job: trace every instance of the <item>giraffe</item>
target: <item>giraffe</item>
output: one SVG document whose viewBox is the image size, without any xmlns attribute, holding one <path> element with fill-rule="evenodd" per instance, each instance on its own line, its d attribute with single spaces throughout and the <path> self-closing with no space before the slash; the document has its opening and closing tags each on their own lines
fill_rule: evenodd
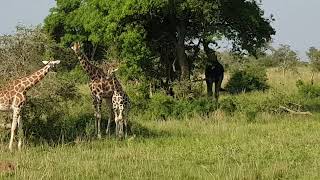
<svg viewBox="0 0 320 180">
<path fill-rule="evenodd" d="M 208 96 L 212 96 L 213 92 L 212 91 L 213 82 L 215 85 L 215 89 L 214 96 L 216 100 L 218 100 L 219 94 L 220 91 L 224 89 L 221 88 L 221 86 L 224 76 L 224 69 L 222 65 L 217 61 L 210 61 L 212 62 L 207 62 L 207 64 L 205 70 L 205 78 L 207 86 L 207 92 Z"/>
<path fill-rule="evenodd" d="M 207 61 L 205 69 L 205 78 L 207 86 L 207 92 L 208 96 L 212 96 L 213 92 L 212 91 L 213 82 L 215 85 L 215 89 L 214 96 L 217 102 L 219 97 L 219 93 L 222 89 L 221 86 L 224 76 L 224 68 L 220 62 L 219 63 L 218 58 L 214 50 L 210 49 L 209 47 L 209 43 L 208 41 L 204 41 L 203 43 L 205 54 L 206 52 L 207 57 Z"/>
<path fill-rule="evenodd" d="M 112 97 L 112 105 L 115 117 L 116 129 L 116 136 L 119 136 L 117 137 L 122 138 L 123 136 L 123 128 L 125 128 L 125 138 L 127 137 L 128 129 L 128 114 L 130 110 L 130 106 L 131 106 L 129 97 L 122 88 L 121 86 L 116 86 L 114 85 L 115 88 L 114 89 Z M 118 70 L 111 67 L 107 68 L 109 69 L 108 73 L 111 77 L 114 84 L 117 79 L 114 72 Z"/>
<path fill-rule="evenodd" d="M 21 111 L 26 102 L 26 94 L 28 90 L 44 78 L 50 69 L 61 62 L 58 60 L 54 61 L 42 61 L 45 65 L 44 67 L 28 76 L 17 79 L 7 84 L 7 85 L 0 89 L 0 111 L 13 111 L 13 118 L 11 126 L 11 134 L 10 138 L 9 147 L 10 151 L 12 151 L 14 136 L 16 128 L 18 127 L 18 149 L 21 149 L 22 143 L 23 134 L 22 127 L 23 124 L 21 118 Z"/>
<path fill-rule="evenodd" d="M 90 88 L 93 101 L 94 112 L 96 133 L 98 138 L 101 138 L 101 109 L 102 99 L 106 99 L 110 111 L 111 117 L 109 117 L 108 122 L 106 133 L 110 135 L 110 128 L 111 118 L 113 118 L 112 99 L 113 92 L 116 87 L 117 89 L 121 88 L 120 82 L 116 79 L 112 79 L 108 74 L 104 73 L 103 69 L 97 67 L 90 63 L 88 57 L 81 50 L 81 46 L 80 42 L 75 42 L 72 46 L 71 48 L 75 53 L 79 60 L 82 67 L 86 72 L 90 78 L 89 88 Z"/>
</svg>

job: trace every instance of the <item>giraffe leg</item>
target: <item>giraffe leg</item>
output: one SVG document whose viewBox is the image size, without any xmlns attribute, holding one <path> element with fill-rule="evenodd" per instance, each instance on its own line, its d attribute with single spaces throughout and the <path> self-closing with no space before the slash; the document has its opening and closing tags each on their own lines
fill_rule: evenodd
<svg viewBox="0 0 320 180">
<path fill-rule="evenodd" d="M 110 118 L 109 116 L 106 130 L 106 134 L 110 137 L 111 133 L 110 131 L 111 117 Z"/>
<path fill-rule="evenodd" d="M 128 115 L 130 108 L 127 104 L 125 107 L 125 110 L 123 112 L 124 131 L 125 135 L 124 133 L 124 136 L 126 139 L 128 135 Z"/>
<path fill-rule="evenodd" d="M 97 134 L 97 122 L 96 111 L 97 107 L 96 109 L 97 104 L 96 106 L 97 102 L 95 97 L 93 97 L 93 106 L 94 110 L 95 124 L 95 134 Z"/>
<path fill-rule="evenodd" d="M 125 138 L 127 138 L 128 134 L 128 128 L 127 119 L 127 115 L 124 119 L 124 128 L 125 134 Z"/>
<path fill-rule="evenodd" d="M 206 82 L 207 86 L 207 94 L 210 98 L 211 97 L 213 93 L 212 94 L 212 89 L 213 83 L 211 81 L 207 80 Z"/>
<path fill-rule="evenodd" d="M 122 139 L 123 135 L 123 106 L 120 106 L 119 111 L 118 121 L 119 123 L 119 134 L 118 134 L 120 139 Z"/>
<path fill-rule="evenodd" d="M 97 135 L 100 140 L 101 136 L 101 102 L 100 100 L 98 105 L 97 112 Z"/>
<path fill-rule="evenodd" d="M 20 151 L 23 143 L 24 134 L 23 131 L 23 123 L 21 119 L 21 113 L 19 113 L 18 118 L 18 122 L 17 120 L 18 126 L 18 139 L 19 137 L 18 144 L 18 148 Z"/>
<path fill-rule="evenodd" d="M 102 100 L 98 98 L 95 97 L 94 101 L 95 115 L 95 119 L 96 133 L 98 138 L 100 139 L 101 137 L 101 124 L 100 126 L 101 122 L 101 106 Z"/>
<path fill-rule="evenodd" d="M 116 136 L 117 137 L 119 133 L 119 120 L 117 115 L 116 114 L 115 120 L 116 128 L 115 132 Z"/>
<path fill-rule="evenodd" d="M 119 138 L 122 139 L 123 137 L 123 129 L 124 125 L 123 124 L 123 119 L 120 119 L 119 124 Z"/>
<path fill-rule="evenodd" d="M 13 142 L 14 140 L 14 136 L 17 125 L 18 118 L 20 111 L 20 110 L 21 109 L 17 108 L 13 110 L 13 118 L 11 128 L 11 135 L 9 145 L 9 150 L 12 151 Z"/>
<path fill-rule="evenodd" d="M 113 107 L 114 109 L 113 108 L 114 112 L 113 110 L 115 117 L 114 116 L 115 123 L 116 128 L 115 126 L 115 132 L 116 138 L 118 136 L 119 128 L 119 123 L 118 108 L 115 106 Z"/>
<path fill-rule="evenodd" d="M 117 108 L 115 108 L 114 111 L 112 111 L 115 116 L 114 118 L 116 127 L 115 130 L 116 137 L 118 134 L 119 125 L 118 127 L 119 124 L 119 120 L 117 112 Z M 109 130 L 107 130 L 109 136 L 110 136 L 110 128 L 111 120 L 109 117 L 108 122 L 108 127 L 106 128 L 109 128 Z"/>
<path fill-rule="evenodd" d="M 130 107 L 131 105 L 130 100 L 128 96 L 126 96 L 126 104 L 125 108 L 126 106 L 125 117 L 125 122 L 124 120 L 125 124 L 126 132 L 125 136 L 127 137 L 128 135 L 129 128 L 128 127 L 128 120 L 131 107 Z M 131 129 L 130 127 L 130 131 L 129 133 L 131 133 Z"/>
<path fill-rule="evenodd" d="M 110 137 L 110 132 L 111 134 L 110 129 L 111 121 L 115 119 L 116 109 L 113 109 L 112 100 L 113 99 L 107 99 L 107 103 L 110 111 L 110 116 L 109 116 L 106 130 L 106 134 Z"/>
<path fill-rule="evenodd" d="M 215 92 L 214 95 L 217 102 L 219 97 L 219 92 L 221 88 L 222 80 L 223 76 L 222 78 L 220 77 L 218 81 L 215 82 Z"/>
</svg>

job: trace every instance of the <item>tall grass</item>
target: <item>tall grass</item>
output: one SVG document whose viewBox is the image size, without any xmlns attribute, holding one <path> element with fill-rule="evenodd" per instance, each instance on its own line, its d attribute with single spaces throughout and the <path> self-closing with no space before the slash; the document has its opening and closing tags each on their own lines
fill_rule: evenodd
<svg viewBox="0 0 320 180">
<path fill-rule="evenodd" d="M 277 68 L 274 68 L 268 69 L 268 83 L 275 89 L 283 91 L 290 93 L 294 93 L 297 92 L 297 88 L 296 83 L 299 79 L 306 82 L 311 82 L 312 72 L 310 68 L 306 67 L 299 67 L 297 68 L 297 72 L 289 71 L 283 77 L 283 73 Z M 320 77 L 319 73 L 316 73 L 314 77 L 314 82 L 316 83 L 320 83 Z"/>
</svg>

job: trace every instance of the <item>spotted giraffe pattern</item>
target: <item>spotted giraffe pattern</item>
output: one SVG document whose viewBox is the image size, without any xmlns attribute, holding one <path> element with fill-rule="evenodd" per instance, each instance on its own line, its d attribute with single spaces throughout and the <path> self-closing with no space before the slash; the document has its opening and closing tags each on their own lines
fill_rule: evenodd
<svg viewBox="0 0 320 180">
<path fill-rule="evenodd" d="M 101 139 L 101 109 L 102 99 L 106 99 L 109 106 L 111 117 L 109 117 L 108 121 L 107 130 L 107 134 L 110 134 L 110 126 L 111 120 L 113 117 L 112 100 L 112 96 L 115 88 L 116 89 L 120 89 L 122 88 L 120 82 L 116 79 L 111 78 L 108 73 L 104 73 L 104 70 L 98 67 L 97 67 L 90 63 L 88 58 L 81 50 L 81 46 L 80 42 L 77 42 L 73 44 L 72 49 L 75 53 L 79 60 L 82 67 L 86 72 L 90 78 L 89 88 L 90 88 L 91 93 L 93 101 L 93 106 L 95 111 L 94 116 L 95 114 L 95 119 L 96 133 L 99 139 L 100 137 Z M 109 71 L 107 67 L 105 71 Z"/>
<path fill-rule="evenodd" d="M 125 137 L 127 137 L 128 129 L 128 114 L 130 110 L 130 106 L 131 106 L 129 97 L 128 96 L 121 88 L 117 89 L 114 89 L 114 92 L 112 98 L 112 104 L 115 116 L 116 130 L 116 135 L 120 137 L 121 139 L 123 136 L 123 131 L 125 131 Z M 115 75 L 113 73 L 113 78 L 116 79 Z"/>
<path fill-rule="evenodd" d="M 26 102 L 26 94 L 28 90 L 43 79 L 51 68 L 60 63 L 60 61 L 44 62 L 46 64 L 44 67 L 30 75 L 25 77 L 19 78 L 9 83 L 3 87 L 0 91 L 0 111 L 13 111 L 13 118 L 11 126 L 11 135 L 9 145 L 9 149 L 12 150 L 13 143 L 15 131 L 18 125 L 19 138 L 18 147 L 21 150 L 22 140 L 22 135 L 23 137 L 22 129 L 21 110 Z"/>
</svg>

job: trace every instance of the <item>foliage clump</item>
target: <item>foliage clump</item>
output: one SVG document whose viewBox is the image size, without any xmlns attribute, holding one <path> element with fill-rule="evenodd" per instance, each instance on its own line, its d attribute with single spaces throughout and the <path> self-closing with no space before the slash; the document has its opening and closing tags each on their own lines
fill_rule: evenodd
<svg viewBox="0 0 320 180">
<path fill-rule="evenodd" d="M 75 41 L 84 41 L 84 50 L 94 61 L 104 57 L 111 59 L 116 58 L 127 66 L 123 72 L 127 79 L 133 80 L 147 78 L 156 81 L 162 81 L 187 80 L 191 77 L 194 64 L 199 55 L 200 45 L 207 47 L 217 43 L 220 39 L 227 39 L 232 43 L 233 51 L 240 52 L 246 51 L 250 54 L 256 54 L 258 49 L 262 47 L 271 40 L 271 35 L 275 34 L 275 30 L 270 25 L 273 18 L 267 18 L 257 1 L 248 1 L 244 0 L 232 1 L 186 0 L 182 1 L 144 0 L 124 0 L 120 1 L 108 0 L 97 0 L 93 1 L 85 0 L 59 0 L 56 7 L 52 8 L 44 23 L 44 30 L 59 43 L 67 45 Z M 194 44 L 193 39 L 199 39 L 198 43 Z"/>
<path fill-rule="evenodd" d="M 303 97 L 310 98 L 316 98 L 320 97 L 320 87 L 319 85 L 315 85 L 303 82 L 302 80 L 298 80 L 296 84 L 297 85 L 299 94 L 303 96 Z"/>
<path fill-rule="evenodd" d="M 144 112 L 142 119 L 147 120 L 161 120 L 178 119 L 182 119 L 186 117 L 192 117 L 197 115 L 200 116 L 205 116 L 212 112 L 214 112 L 217 108 L 217 103 L 211 99 L 205 98 L 199 98 L 191 99 L 181 98 L 179 99 L 168 96 L 164 93 L 158 92 L 151 97 L 147 103 L 146 109 L 143 110 Z"/>
<path fill-rule="evenodd" d="M 235 70 L 231 73 L 231 77 L 226 86 L 227 91 L 234 94 L 244 92 L 267 90 L 270 87 L 267 83 L 267 77 L 266 70 L 262 67 L 255 67 L 252 65 L 248 66 L 244 68 L 239 70 Z"/>
<path fill-rule="evenodd" d="M 233 115 L 236 112 L 237 108 L 237 102 L 235 98 L 233 97 L 228 97 L 226 98 L 221 100 L 220 103 L 220 108 L 229 115 Z"/>
<path fill-rule="evenodd" d="M 55 144 L 56 143 L 70 142 L 79 137 L 83 137 L 88 134 L 86 131 L 87 126 L 89 125 L 92 118 L 89 113 L 85 113 L 76 117 L 76 118 L 72 116 L 73 109 L 70 109 L 69 105 L 74 103 L 79 103 L 85 99 L 81 97 L 75 84 L 67 80 L 61 75 L 51 72 L 47 76 L 42 82 L 29 93 L 27 102 L 23 110 L 24 131 L 29 142 L 38 143 L 46 142 Z"/>
</svg>

